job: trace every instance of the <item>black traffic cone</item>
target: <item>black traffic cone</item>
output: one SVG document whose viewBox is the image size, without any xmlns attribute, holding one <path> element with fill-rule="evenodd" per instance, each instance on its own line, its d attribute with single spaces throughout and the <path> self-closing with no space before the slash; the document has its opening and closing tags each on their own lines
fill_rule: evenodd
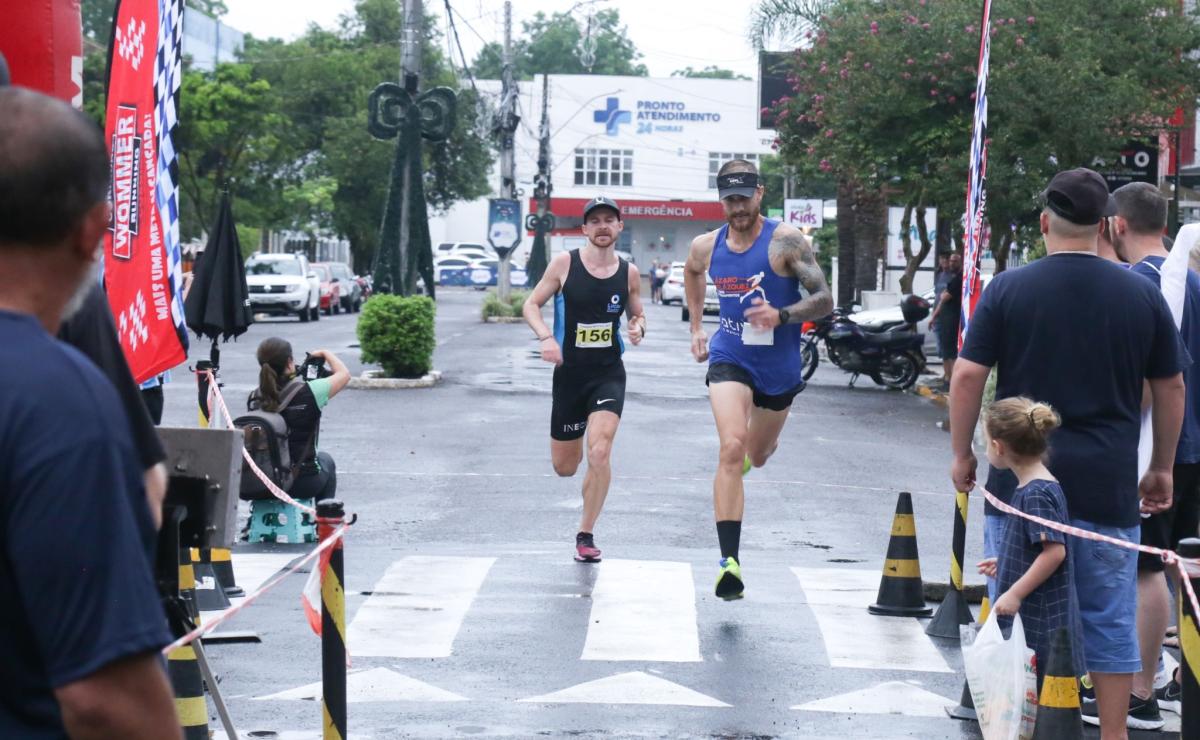
<svg viewBox="0 0 1200 740">
<path fill-rule="evenodd" d="M 946 712 L 952 719 L 977 721 L 978 717 L 969 688 L 968 681 L 964 678 L 962 693 L 959 704 L 952 707 L 945 707 Z"/>
<path fill-rule="evenodd" d="M 925 606 L 911 496 L 909 492 L 900 492 L 898 501 L 876 604 L 868 606 L 870 613 L 888 616 L 929 617 L 933 610 Z"/>
<path fill-rule="evenodd" d="M 191 557 L 193 565 L 195 582 L 196 601 L 198 609 L 202 611 L 219 611 L 230 607 L 230 602 L 212 567 L 210 551 L 208 548 L 191 548 Z"/>
<path fill-rule="evenodd" d="M 1053 633 L 1038 706 L 1033 740 L 1082 740 L 1083 736 L 1078 679 L 1075 673 L 1070 634 L 1066 627 L 1060 627 Z"/>
<path fill-rule="evenodd" d="M 234 570 L 232 564 L 231 552 L 230 548 L 210 548 L 210 558 L 213 571 L 227 597 L 237 597 L 246 595 L 244 590 L 236 585 Z"/>
</svg>

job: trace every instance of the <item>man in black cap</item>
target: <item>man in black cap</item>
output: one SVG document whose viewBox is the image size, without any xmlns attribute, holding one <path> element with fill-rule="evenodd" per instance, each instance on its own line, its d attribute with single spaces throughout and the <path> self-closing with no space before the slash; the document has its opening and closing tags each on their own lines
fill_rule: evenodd
<svg viewBox="0 0 1200 740">
<path fill-rule="evenodd" d="M 1134 543 L 1140 540 L 1140 513 L 1164 512 L 1172 503 L 1172 467 L 1184 411 L 1185 392 L 1182 371 L 1191 363 L 1164 298 L 1151 282 L 1096 255 L 1101 220 L 1117 212 L 1103 177 L 1088 169 L 1076 169 L 1057 174 L 1043 193 L 1045 206 L 1039 221 L 1048 255 L 1024 267 L 997 275 L 982 295 L 966 329 L 966 337 L 951 384 L 950 404 L 953 463 L 950 474 L 957 490 L 968 491 L 975 485 L 977 461 L 971 444 L 990 368 L 997 367 L 996 399 L 1023 396 L 1052 405 L 1062 418 L 1062 426 L 1053 436 L 1048 467 L 1063 486 L 1072 526 Z M 1103 542 L 1071 536 L 1068 548 L 1082 623 L 1085 662 L 1095 688 L 1102 739 L 1126 738 L 1133 673 L 1142 670 L 1136 628 L 1136 551 Z M 1154 448 L 1149 470 L 1138 482 L 1138 445 L 1144 380 L 1153 390 Z M 1017 485 L 1011 472 L 990 469 L 986 487 L 999 499 L 1009 501 Z"/>
<path fill-rule="evenodd" d="M 630 343 L 639 344 L 646 333 L 646 321 L 640 298 L 640 277 L 638 269 L 613 251 L 623 227 L 619 205 L 612 199 L 599 195 L 584 207 L 582 231 L 587 238 L 585 247 L 556 255 L 525 303 L 523 315 L 539 341 L 542 359 L 554 365 L 551 422 L 551 449 L 554 471 L 562 477 L 574 476 L 583 457 L 583 441 L 586 433 L 588 468 L 583 483 L 583 509 L 574 558 L 580 562 L 599 562 L 602 552 L 594 545 L 593 530 L 606 498 L 611 478 L 610 455 L 623 407 L 626 377 L 621 357 L 625 347 L 620 334 L 620 314 L 628 315 L 627 333 Z M 553 297 L 555 302 L 555 325 L 552 331 L 543 321 L 540 308 Z"/>
</svg>

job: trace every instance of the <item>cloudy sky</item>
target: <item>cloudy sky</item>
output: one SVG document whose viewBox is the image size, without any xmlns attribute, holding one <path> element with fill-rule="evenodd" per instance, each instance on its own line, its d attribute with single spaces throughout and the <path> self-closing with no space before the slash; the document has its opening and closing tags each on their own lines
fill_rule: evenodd
<svg viewBox="0 0 1200 740">
<path fill-rule="evenodd" d="M 674 71 L 689 66 L 699 69 L 712 64 L 752 77 L 756 77 L 756 55 L 746 36 L 750 3 L 736 4 L 714 0 L 599 0 L 590 7 L 617 9 L 652 76 L 668 76 Z M 230 12 L 224 19 L 231 26 L 259 37 L 276 36 L 289 39 L 299 36 L 310 23 L 332 28 L 340 14 L 350 12 L 354 0 L 225 0 Z M 485 41 L 501 41 L 503 33 L 503 0 L 451 0 L 463 48 L 470 61 Z M 514 33 L 519 34 L 522 20 L 540 11 L 547 13 L 567 11 L 581 3 L 574 0 L 514 0 Z M 444 32 L 446 23 L 444 0 L 426 0 L 427 11 L 437 13 Z M 586 10 L 576 9 L 575 14 L 582 19 Z"/>
</svg>

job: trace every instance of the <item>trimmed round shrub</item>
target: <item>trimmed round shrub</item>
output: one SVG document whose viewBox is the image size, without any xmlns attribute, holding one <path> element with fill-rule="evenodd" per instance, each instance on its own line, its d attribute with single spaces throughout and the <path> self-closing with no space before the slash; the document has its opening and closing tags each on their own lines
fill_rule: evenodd
<svg viewBox="0 0 1200 740">
<path fill-rule="evenodd" d="M 430 371 L 435 343 L 434 319 L 435 315 L 435 303 L 426 296 L 401 296 L 382 294 L 371 297 L 364 305 L 356 328 L 364 362 L 379 364 L 388 377 L 405 378 L 421 377 Z"/>
</svg>

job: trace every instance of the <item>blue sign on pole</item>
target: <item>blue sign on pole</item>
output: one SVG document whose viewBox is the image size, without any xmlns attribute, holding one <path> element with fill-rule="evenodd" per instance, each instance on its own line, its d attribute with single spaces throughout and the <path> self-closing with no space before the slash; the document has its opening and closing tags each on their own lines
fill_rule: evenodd
<svg viewBox="0 0 1200 740">
<path fill-rule="evenodd" d="M 519 200 L 503 199 L 489 199 L 488 241 L 500 257 L 504 258 L 520 244 L 521 206 Z"/>
</svg>

